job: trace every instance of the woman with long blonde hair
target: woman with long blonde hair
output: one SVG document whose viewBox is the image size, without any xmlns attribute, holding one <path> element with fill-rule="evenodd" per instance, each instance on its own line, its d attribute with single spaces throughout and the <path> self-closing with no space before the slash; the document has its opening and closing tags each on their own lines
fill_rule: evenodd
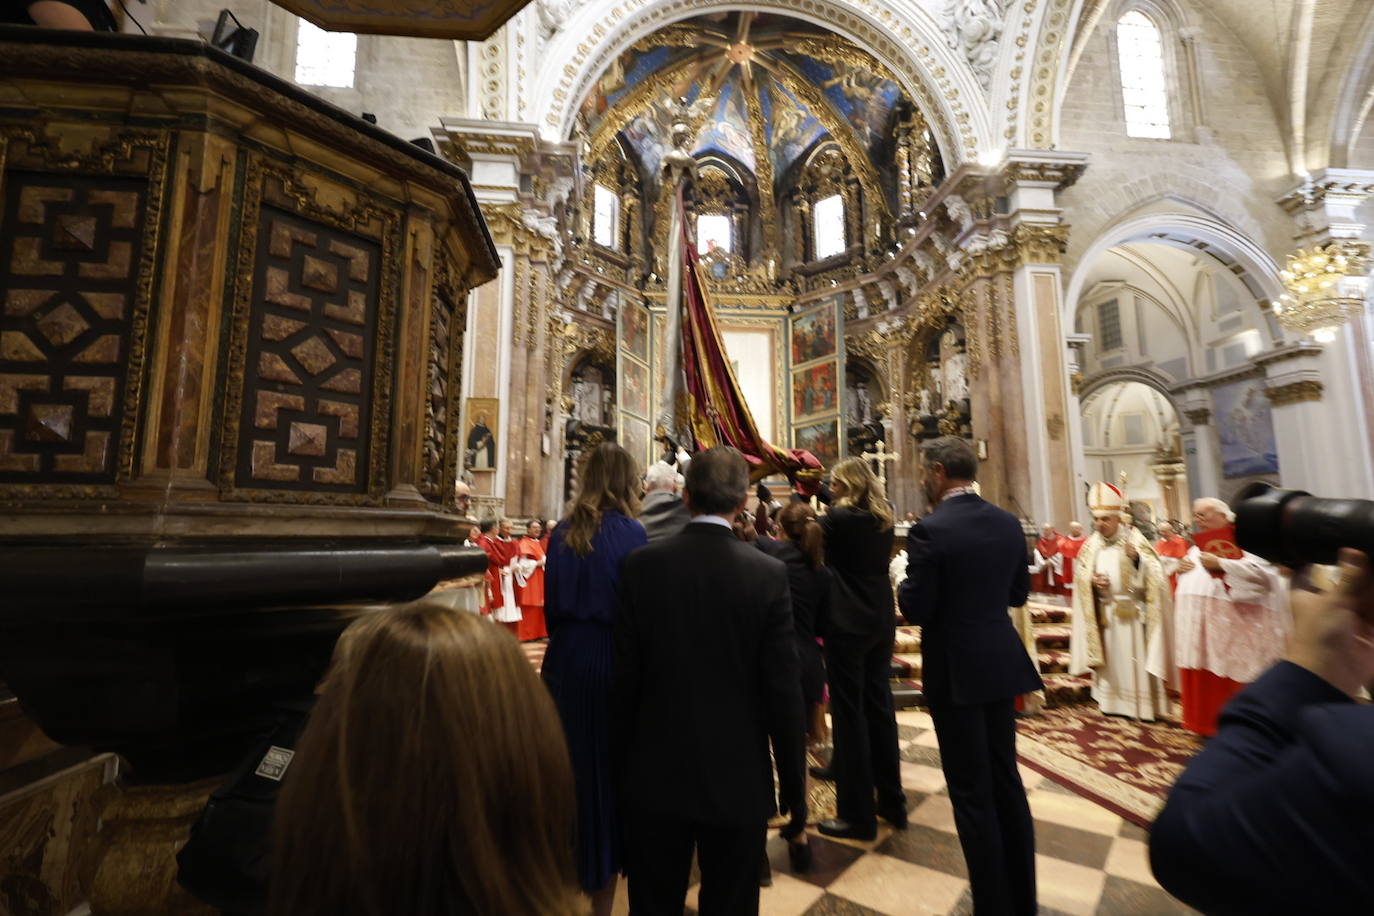
<svg viewBox="0 0 1374 916">
<path fill-rule="evenodd" d="M 628 553 L 648 542 L 644 528 L 634 517 L 638 513 L 641 472 L 632 457 L 619 445 L 604 443 L 591 452 L 581 472 L 579 490 L 550 537 L 545 570 L 545 618 L 550 638 L 541 673 L 555 702 L 567 737 L 576 784 L 577 818 L 576 866 L 580 883 L 592 897 L 596 914 L 610 914 L 621 860 L 620 818 L 610 777 L 609 701 L 612 647 L 611 622 L 618 598 L 621 564 Z"/>
<path fill-rule="evenodd" d="M 586 910 L 575 881 L 570 842 L 574 834 L 571 769 L 556 710 L 523 652 L 503 630 L 476 616 L 423 600 L 359 618 L 341 637 L 315 707 L 285 777 L 275 816 L 274 862 L 268 916 L 391 916 L 521 913 L 567 916 Z"/>
<path fill-rule="evenodd" d="M 879 815 L 901 830 L 907 826 L 906 800 L 901 787 L 897 729 L 889 681 L 896 620 L 894 598 L 888 574 L 894 541 L 893 515 L 883 485 L 863 458 L 853 457 L 836 464 L 830 474 L 835 503 L 821 521 L 825 537 L 825 561 L 837 583 L 824 636 L 827 677 L 829 681 L 834 754 L 824 775 L 836 781 L 838 817 L 818 825 L 824 835 L 868 840 L 875 837 Z"/>
</svg>

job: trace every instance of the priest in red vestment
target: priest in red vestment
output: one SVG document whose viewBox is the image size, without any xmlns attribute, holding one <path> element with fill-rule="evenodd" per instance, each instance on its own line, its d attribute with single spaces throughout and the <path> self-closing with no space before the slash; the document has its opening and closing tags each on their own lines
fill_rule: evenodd
<svg viewBox="0 0 1374 916">
<path fill-rule="evenodd" d="M 510 522 L 503 519 L 499 523 L 494 520 L 483 521 L 480 526 L 482 533 L 478 535 L 477 543 L 488 555 L 485 596 L 486 600 L 482 612 L 494 615 L 500 620 L 508 615 L 513 622 L 518 609 L 506 607 L 514 602 L 508 600 L 506 584 L 509 576 L 509 566 L 516 553 L 516 543 L 510 539 Z"/>
<path fill-rule="evenodd" d="M 1041 594 L 1066 594 L 1063 584 L 1063 573 L 1062 538 L 1050 523 L 1045 523 L 1042 527 L 1040 536 L 1035 545 L 1031 567 L 1031 592 Z"/>
<path fill-rule="evenodd" d="M 532 519 L 527 525 L 526 535 L 517 541 L 517 560 L 513 563 L 514 587 L 516 600 L 522 614 L 517 626 L 517 637 L 523 642 L 547 637 L 544 614 L 545 561 L 546 551 L 543 540 L 543 526 L 539 519 Z"/>
<path fill-rule="evenodd" d="M 1190 545 L 1187 540 L 1179 535 L 1169 521 L 1161 521 L 1158 526 L 1159 537 L 1154 546 L 1163 566 L 1165 574 L 1169 577 L 1171 595 L 1176 592 L 1180 561 L 1187 555 Z"/>
<path fill-rule="evenodd" d="M 1222 500 L 1207 497 L 1194 503 L 1193 514 L 1198 529 L 1194 545 L 1180 562 L 1175 604 L 1175 648 L 1180 677 L 1184 727 L 1203 735 L 1215 735 L 1219 710 L 1247 684 L 1257 679 L 1284 651 L 1291 628 L 1286 589 L 1276 567 L 1256 555 L 1242 551 L 1235 542 L 1234 514 Z"/>
<path fill-rule="evenodd" d="M 1074 520 L 1069 526 L 1069 535 L 1061 537 L 1059 549 L 1063 564 L 1062 569 L 1062 581 L 1064 589 L 1063 593 L 1071 597 L 1075 576 L 1075 566 L 1076 560 L 1086 540 L 1082 524 Z"/>
</svg>

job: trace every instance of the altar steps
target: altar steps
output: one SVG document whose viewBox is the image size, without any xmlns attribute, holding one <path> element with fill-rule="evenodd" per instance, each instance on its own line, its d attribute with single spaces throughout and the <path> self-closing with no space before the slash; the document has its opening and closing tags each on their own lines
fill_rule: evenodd
<svg viewBox="0 0 1374 916">
<path fill-rule="evenodd" d="M 1071 632 L 1071 610 L 1059 596 L 1033 595 L 1028 603 L 1035 637 L 1038 666 L 1045 685 L 1045 706 L 1051 708 L 1085 702 L 1091 697 L 1089 679 L 1068 674 Z M 921 685 L 921 630 L 917 627 L 898 625 L 891 665 L 891 684 L 895 707 L 900 708 L 924 707 L 925 700 Z"/>
</svg>

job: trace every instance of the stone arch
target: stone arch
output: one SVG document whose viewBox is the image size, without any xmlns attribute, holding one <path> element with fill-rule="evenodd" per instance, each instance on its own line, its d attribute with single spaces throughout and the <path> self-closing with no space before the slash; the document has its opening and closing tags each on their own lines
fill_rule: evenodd
<svg viewBox="0 0 1374 916">
<path fill-rule="evenodd" d="M 991 114 L 984 93 L 967 61 L 954 50 L 930 11 L 915 5 L 870 12 L 870 6 L 856 0 L 766 0 L 749 5 L 752 10 L 785 15 L 825 27 L 865 48 L 887 66 L 907 94 L 922 108 L 931 123 L 948 171 L 998 146 L 992 135 Z M 608 63 L 642 37 L 672 23 L 711 12 L 737 10 L 740 4 L 727 0 L 624 0 L 609 10 L 595 4 L 585 4 L 558 30 L 542 53 L 546 63 L 535 76 L 532 99 L 546 100 L 535 116 L 540 130 L 547 139 L 558 141 L 569 138 L 578 105 Z"/>
<path fill-rule="evenodd" d="M 1191 248 L 1210 255 L 1228 267 L 1255 296 L 1257 304 L 1275 300 L 1282 292 L 1278 266 L 1266 250 L 1228 223 L 1203 213 L 1159 212 L 1124 219 L 1101 231 L 1077 258 L 1064 298 L 1062 317 L 1064 327 L 1071 327 L 1087 275 L 1098 257 L 1113 247 L 1130 242 L 1153 242 Z"/>
<path fill-rule="evenodd" d="M 1114 384 L 1126 382 L 1136 382 L 1151 388 L 1164 397 L 1181 417 L 1182 408 L 1170 390 L 1171 382 L 1162 375 L 1146 367 L 1131 366 L 1105 370 L 1084 379 L 1078 396 L 1081 404 L 1085 404 L 1093 395 Z"/>
</svg>

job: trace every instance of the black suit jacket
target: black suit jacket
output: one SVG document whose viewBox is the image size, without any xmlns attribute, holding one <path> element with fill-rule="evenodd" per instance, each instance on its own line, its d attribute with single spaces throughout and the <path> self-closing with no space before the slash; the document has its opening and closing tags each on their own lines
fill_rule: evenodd
<svg viewBox="0 0 1374 916">
<path fill-rule="evenodd" d="M 831 569 L 835 582 L 829 617 L 828 630 L 819 635 L 873 635 L 896 624 L 889 570 L 895 534 L 892 526 L 880 531 L 874 516 L 848 506 L 831 507 L 820 520 L 824 532 L 826 565 Z"/>
<path fill-rule="evenodd" d="M 677 535 L 636 550 L 625 560 L 620 585 L 620 604 L 613 622 L 612 715 L 613 761 L 625 805 L 697 822 L 724 825 L 753 825 L 769 819 L 776 810 L 769 750 L 770 736 L 777 759 L 782 795 L 790 804 L 802 802 L 804 778 L 802 701 L 787 575 L 784 564 L 736 538 L 729 528 L 694 522 Z"/>
<path fill-rule="evenodd" d="M 1178 779 L 1150 834 L 1150 858 L 1155 877 L 1167 891 L 1205 914 L 1370 914 L 1374 905 L 1374 708 L 1358 705 L 1330 684 L 1298 665 L 1281 661 L 1229 702 L 1220 716 L 1218 732 Z"/>
<path fill-rule="evenodd" d="M 1043 688 L 1040 677 L 1011 621 L 1008 610 L 1025 604 L 1029 591 L 1028 556 L 1021 524 L 1014 516 L 970 493 L 947 498 L 930 514 L 913 525 L 908 536 L 907 578 L 899 588 L 899 606 L 905 619 L 922 627 L 923 690 L 930 701 L 969 706 L 1003 700 Z"/>
</svg>

